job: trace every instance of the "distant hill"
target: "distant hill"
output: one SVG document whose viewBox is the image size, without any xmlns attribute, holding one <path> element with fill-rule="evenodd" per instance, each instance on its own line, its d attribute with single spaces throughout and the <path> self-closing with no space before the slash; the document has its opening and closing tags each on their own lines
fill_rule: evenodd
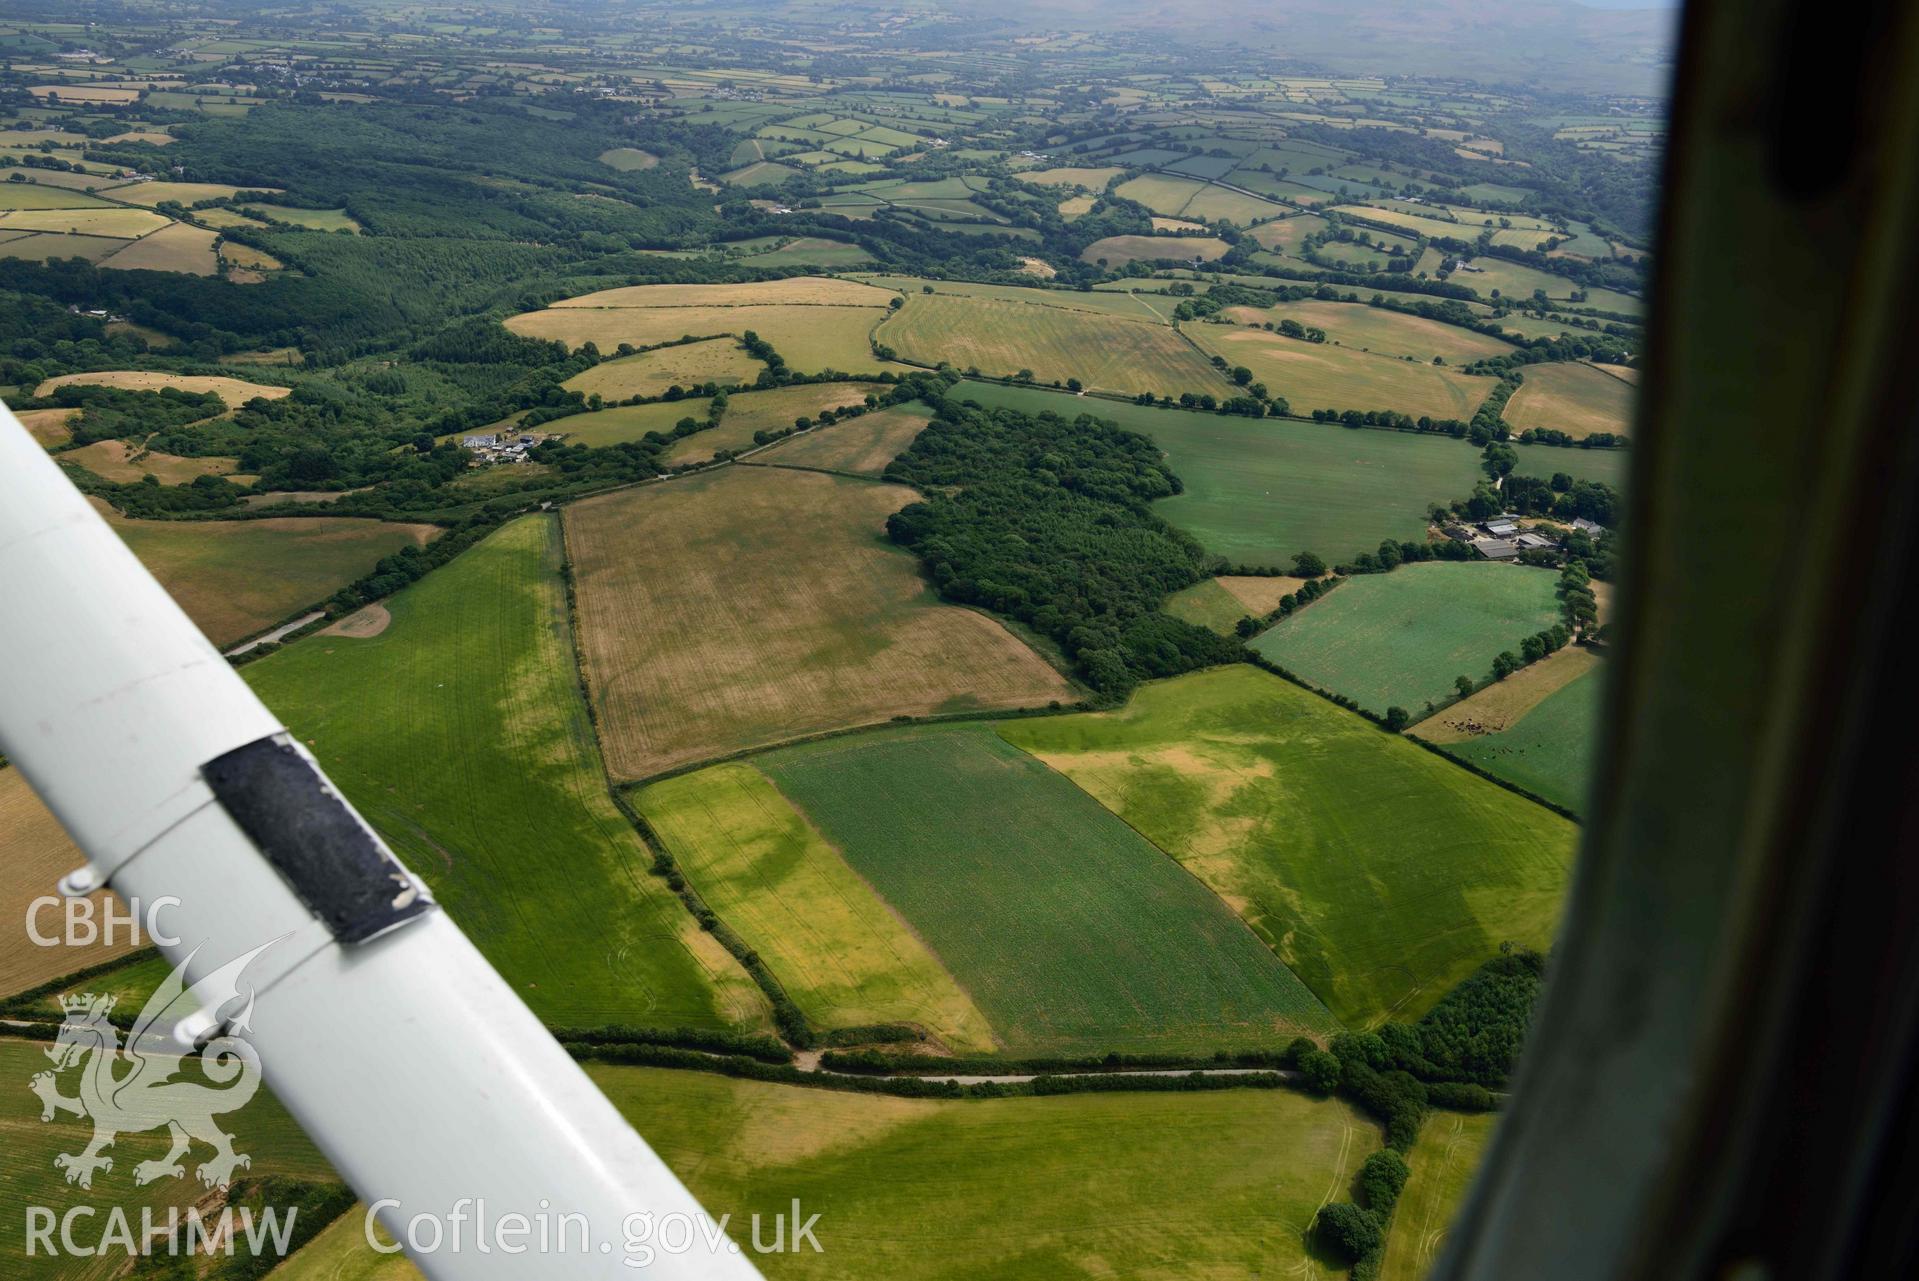
<svg viewBox="0 0 1919 1281">
<path fill-rule="evenodd" d="M 1201 6 L 1182 0 L 939 0 L 938 9 L 999 17 L 1028 28 L 1064 27 L 1165 32 L 1194 43 L 1249 46 L 1316 63 L 1344 73 L 1458 76 L 1489 83 L 1525 84 L 1549 89 L 1663 95 L 1677 26 L 1672 8 L 1602 8 L 1569 0 L 1212 0 Z"/>
</svg>

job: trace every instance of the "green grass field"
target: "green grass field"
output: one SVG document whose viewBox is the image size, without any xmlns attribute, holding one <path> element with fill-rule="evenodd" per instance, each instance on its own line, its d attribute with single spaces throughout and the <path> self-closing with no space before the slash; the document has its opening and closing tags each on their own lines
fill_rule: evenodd
<svg viewBox="0 0 1919 1281">
<path fill-rule="evenodd" d="M 514 523 L 385 603 L 393 621 L 370 639 L 318 634 L 245 669 L 260 697 L 312 748 L 335 780 L 540 1016 L 557 1025 L 766 1026 L 764 999 L 735 961 L 698 925 L 661 880 L 648 875 L 649 853 L 608 797 L 593 732 L 578 692 L 562 584 L 557 520 L 531 516 Z M 377 716 L 364 696 L 380 690 Z"/>
<path fill-rule="evenodd" d="M 1504 730 L 1445 744 L 1447 750 L 1540 796 L 1580 813 L 1585 810 L 1597 745 L 1600 722 L 1602 679 L 1597 669 L 1590 670 L 1550 694 Z"/>
<path fill-rule="evenodd" d="M 357 1204 L 271 1273 L 275 1281 L 418 1281 L 422 1274 L 403 1253 L 383 1254 L 369 1248 L 365 1238 L 366 1206 Z M 376 1226 L 384 1244 L 391 1245 L 394 1241 L 383 1229 Z"/>
<path fill-rule="evenodd" d="M 817 1232 L 822 1248 L 758 1259 L 772 1281 L 811 1278 L 1017 1278 L 1021 1281 L 1068 1281 L 1110 1276 L 1207 1277 L 1307 1274 L 1306 1228 L 1323 1200 L 1340 1194 L 1362 1160 L 1378 1147 L 1377 1128 L 1340 1103 L 1315 1101 L 1290 1091 L 1093 1095 L 972 1102 L 881 1099 L 656 1070 L 600 1067 L 592 1075 L 713 1213 L 762 1214 L 767 1224 L 795 1198 L 821 1217 Z"/>
<path fill-rule="evenodd" d="M 100 1281 L 125 1275 L 127 1255 L 118 1250 L 90 1257 L 26 1255 L 26 1206 L 43 1206 L 62 1216 L 73 1206 L 94 1206 L 94 1217 L 75 1219 L 75 1238 L 84 1245 L 98 1242 L 115 1207 L 127 1215 L 136 1236 L 141 1228 L 141 1208 L 150 1207 L 163 1225 L 170 1205 L 183 1211 L 206 1194 L 193 1172 L 212 1150 L 198 1143 L 186 1159 L 187 1174 L 181 1179 L 163 1178 L 141 1187 L 134 1184 L 134 1165 L 163 1156 L 168 1146 L 165 1129 L 122 1133 L 110 1150 L 114 1168 L 96 1174 L 91 1190 L 70 1185 L 53 1163 L 55 1155 L 77 1153 L 85 1147 L 93 1128 L 88 1121 L 65 1114 L 43 1123 L 39 1099 L 25 1087 L 29 1077 L 51 1067 L 39 1042 L 0 1040 L 0 1075 L 11 1084 L 0 1096 L 0 1146 L 7 1154 L 0 1166 L 0 1256 L 8 1260 L 6 1276 L 24 1281 Z M 279 1175 L 314 1181 L 337 1181 L 337 1176 L 278 1101 L 263 1089 L 245 1108 L 220 1117 L 220 1123 L 234 1138 L 235 1150 L 253 1157 L 244 1177 Z M 81 1068 L 72 1068 L 59 1078 L 63 1094 L 74 1095 Z"/>
<path fill-rule="evenodd" d="M 1220 894 L 1348 1026 L 1417 1017 L 1509 940 L 1542 950 L 1550 945 L 1573 858 L 1576 830 L 1570 822 L 1266 672 L 1236 665 L 1146 685 L 1118 712 L 1002 723 L 1000 734 L 1059 769 Z"/>
<path fill-rule="evenodd" d="M 996 1047 L 986 1019 L 925 946 L 759 770 L 747 763 L 729 763 L 652 784 L 636 795 L 636 804 L 702 897 L 767 963 L 811 1023 L 828 1029 L 901 1022 L 923 1026 L 957 1052 L 989 1052 Z"/>
<path fill-rule="evenodd" d="M 1468 420 L 1496 384 L 1492 377 L 1465 375 L 1449 368 L 1323 343 L 1312 343 L 1253 328 L 1198 323 L 1184 329 L 1202 349 L 1225 359 L 1229 365 L 1245 366 L 1276 395 L 1286 397 L 1295 413 L 1306 414 L 1315 409 L 1391 410 L 1413 416 Z"/>
<path fill-rule="evenodd" d="M 1305 1233 L 1321 1203 L 1344 1195 L 1359 1164 L 1380 1146 L 1377 1127 L 1339 1101 L 1316 1101 L 1289 1090 L 1239 1090 L 1211 1093 L 1096 1094 L 980 1101 L 913 1100 L 837 1093 L 659 1069 L 591 1065 L 588 1072 L 715 1217 L 729 1214 L 735 1241 L 750 1242 L 752 1214 L 761 1214 L 763 1242 L 773 1242 L 773 1219 L 798 1198 L 822 1248 L 753 1257 L 769 1281 L 882 1278 L 892 1281 L 1081 1281 L 1096 1277 L 1158 1277 L 1203 1281 L 1269 1276 L 1332 1276 L 1332 1261 L 1307 1251 Z M 350 1231 L 339 1224 L 273 1274 L 291 1281 L 400 1281 L 418 1274 L 366 1247 L 355 1210 Z"/>
<path fill-rule="evenodd" d="M 1549 479 L 1556 473 L 1563 472 L 1578 480 L 1598 481 L 1619 489 L 1625 488 L 1631 466 L 1629 450 L 1520 444 L 1516 442 L 1512 445 L 1519 459 L 1514 470 L 1517 475 Z"/>
<path fill-rule="evenodd" d="M 885 731 L 830 740 L 761 756 L 755 763 L 934 951 L 1013 1051 L 1208 1050 L 1222 1046 L 1282 1044 L 1298 1031 L 1324 1032 L 1333 1025 L 1324 1008 L 1217 898 L 1073 784 L 980 725 Z"/>
<path fill-rule="evenodd" d="M 1134 321 L 1052 306 L 981 297 L 917 294 L 876 332 L 876 341 L 894 348 L 902 359 L 929 364 L 948 363 L 961 370 L 974 368 L 994 376 L 1010 376 L 1025 368 L 1042 382 L 1061 382 L 1075 376 L 1089 388 L 1131 394 L 1149 390 L 1159 395 L 1202 390 L 1226 395 L 1229 382 L 1169 326 L 1146 320 Z"/>
<path fill-rule="evenodd" d="M 1396 704 L 1417 716 L 1428 702 L 1451 697 L 1456 676 L 1486 679 L 1493 658 L 1505 649 L 1518 653 L 1521 639 L 1559 622 L 1554 575 L 1546 570 L 1481 562 L 1433 562 L 1409 565 L 1391 573 L 1355 576 L 1331 595 L 1276 625 L 1252 643 L 1256 651 L 1315 685 L 1352 698 L 1370 711 L 1381 712 Z"/>
<path fill-rule="evenodd" d="M 598 447 L 642 439 L 649 432 L 670 433 L 679 420 L 690 417 L 698 421 L 705 421 L 709 401 L 695 398 L 671 402 L 659 401 L 636 405 L 622 406 L 565 417 L 548 424 L 544 429 L 563 435 L 569 444 L 577 443 Z"/>
<path fill-rule="evenodd" d="M 1459 1209 L 1499 1120 L 1497 1114 L 1466 1115 L 1437 1111 L 1426 1119 L 1408 1160 L 1412 1173 L 1395 1207 L 1380 1275 L 1381 1281 L 1422 1281 L 1434 1265 L 1451 1221 Z"/>
<path fill-rule="evenodd" d="M 1224 256 L 1231 248 L 1226 242 L 1215 237 L 1183 237 L 1148 235 L 1121 235 L 1107 237 L 1088 245 L 1081 253 L 1081 262 L 1102 263 L 1117 269 L 1133 261 L 1153 262 L 1166 261 L 1189 262 L 1196 258 L 1211 261 Z"/>
<path fill-rule="evenodd" d="M 1033 413 L 1051 411 L 1070 418 L 1086 412 L 1148 435 L 1162 448 L 1185 487 L 1184 493 L 1157 503 L 1154 510 L 1232 563 L 1286 567 L 1295 553 L 1311 549 L 1333 562 L 1376 547 L 1382 539 L 1415 540 L 1425 537 L 1428 505 L 1469 495 L 1479 474 L 1477 450 L 1450 438 L 1274 420 L 1263 421 L 1073 397 L 1059 393 L 981 383 L 961 383 L 952 395 Z"/>
</svg>

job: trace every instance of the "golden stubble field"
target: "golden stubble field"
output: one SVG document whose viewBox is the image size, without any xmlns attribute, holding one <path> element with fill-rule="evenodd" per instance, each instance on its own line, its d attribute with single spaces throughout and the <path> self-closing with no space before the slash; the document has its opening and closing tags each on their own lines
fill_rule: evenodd
<svg viewBox="0 0 1919 1281">
<path fill-rule="evenodd" d="M 771 344 L 797 372 L 815 373 L 830 369 L 859 374 L 893 366 L 874 357 L 869 337 L 895 295 L 889 291 L 849 280 L 821 277 L 796 277 L 782 280 L 733 284 L 632 286 L 600 291 L 564 300 L 544 309 L 508 318 L 507 329 L 529 337 L 561 341 L 576 348 L 590 341 L 606 352 L 626 342 L 643 348 L 691 336 L 741 335 L 750 330 Z"/>
<path fill-rule="evenodd" d="M 940 603 L 920 577 L 914 557 L 884 540 L 885 517 L 916 498 L 907 488 L 786 469 L 729 467 L 681 479 L 629 489 L 571 505 L 565 516 L 586 673 L 611 774 L 630 781 L 747 748 L 905 715 L 1038 705 L 1075 697 L 1065 678 L 1000 624 L 983 614 Z"/>
</svg>

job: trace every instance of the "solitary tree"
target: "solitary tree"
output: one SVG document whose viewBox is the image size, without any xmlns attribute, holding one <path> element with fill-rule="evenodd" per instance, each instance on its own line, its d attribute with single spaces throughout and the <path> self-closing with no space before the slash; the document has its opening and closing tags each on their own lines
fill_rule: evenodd
<svg viewBox="0 0 1919 1281">
<path fill-rule="evenodd" d="M 1404 730 L 1410 722 L 1410 716 L 1406 709 L 1396 706 L 1387 708 L 1383 723 L 1386 730 L 1393 733 L 1398 733 Z"/>
</svg>

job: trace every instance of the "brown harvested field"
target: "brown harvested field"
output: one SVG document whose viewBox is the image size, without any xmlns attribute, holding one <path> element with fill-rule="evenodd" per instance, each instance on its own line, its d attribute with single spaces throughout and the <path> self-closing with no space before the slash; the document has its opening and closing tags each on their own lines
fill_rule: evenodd
<svg viewBox="0 0 1919 1281">
<path fill-rule="evenodd" d="M 59 459 L 76 463 L 103 479 L 117 483 L 137 483 L 146 475 L 154 475 L 163 485 L 187 484 L 203 475 L 227 476 L 237 472 L 238 459 L 231 457 L 184 457 L 162 453 L 142 453 L 138 446 L 120 439 L 108 439 L 62 453 Z"/>
<path fill-rule="evenodd" d="M 691 387 L 713 382 L 723 385 L 750 384 L 765 366 L 746 353 L 735 338 L 725 337 L 610 359 L 567 380 L 563 386 L 589 396 L 597 393 L 610 402 L 637 396 L 650 397 L 662 395 L 672 386 Z"/>
<path fill-rule="evenodd" d="M 320 601 L 371 570 L 379 559 L 408 546 L 421 546 L 441 531 L 436 526 L 339 517 L 285 517 L 231 521 L 167 521 L 123 518 L 96 499 L 96 506 L 126 543 L 216 645 L 226 645 L 287 619 L 300 609 Z"/>
<path fill-rule="evenodd" d="M 777 304 L 812 305 L 886 306 L 893 294 L 855 281 L 826 277 L 795 277 L 781 280 L 723 284 L 669 284 L 622 287 L 574 297 L 552 304 L 557 308 L 692 308 L 757 306 Z"/>
<path fill-rule="evenodd" d="M 1561 431 L 1577 439 L 1600 433 L 1629 433 L 1635 392 L 1633 385 L 1584 363 L 1570 362 L 1530 365 L 1522 370 L 1523 382 L 1504 407 L 1503 416 L 1517 431 L 1539 428 Z"/>
<path fill-rule="evenodd" d="M 1209 261 L 1222 257 L 1231 249 L 1225 241 L 1212 237 L 1190 237 L 1122 235 L 1104 238 L 1087 246 L 1079 256 L 1083 262 L 1094 263 L 1104 260 L 1109 267 L 1120 267 L 1135 261 L 1152 262 L 1164 260 L 1189 261 L 1196 258 Z"/>
<path fill-rule="evenodd" d="M 630 781 L 739 750 L 902 715 L 1033 705 L 1075 697 L 1066 681 L 1034 652 L 987 615 L 939 603 L 921 577 L 914 557 L 885 541 L 885 518 L 916 498 L 911 489 L 788 469 L 730 466 L 680 479 L 629 489 L 570 505 L 565 512 L 585 667 L 611 774 Z"/>
<path fill-rule="evenodd" d="M 0 766 L 0 910 L 8 927 L 0 940 L 0 996 L 9 996 L 73 972 L 133 952 L 140 946 L 119 929 L 117 946 L 37 946 L 26 931 L 29 905 L 37 898 L 52 894 L 58 878 L 86 863 L 86 856 L 73 844 L 64 829 L 33 792 L 17 768 Z M 41 909 L 34 924 L 42 936 L 60 934 L 61 909 Z M 107 890 L 92 895 L 96 914 L 101 912 Z"/>
<path fill-rule="evenodd" d="M 36 389 L 36 396 L 46 396 L 59 387 L 69 385 L 99 385 L 133 390 L 156 391 L 171 387 L 188 393 L 216 393 L 231 407 L 237 407 L 254 398 L 277 399 L 291 394 L 291 388 L 260 384 L 222 376 L 184 375 L 152 371 L 104 371 L 65 375 L 47 380 Z"/>
<path fill-rule="evenodd" d="M 34 231 L 77 234 L 130 239 L 146 235 L 169 225 L 169 219 L 149 210 L 112 207 L 38 210 L 18 210 L 0 214 L 0 231 Z"/>
<path fill-rule="evenodd" d="M 144 269 L 208 276 L 217 274 L 218 258 L 214 247 L 219 233 L 177 222 L 135 241 L 100 262 L 102 266 L 118 269 Z"/>
<path fill-rule="evenodd" d="M 884 389 L 880 383 L 846 383 L 807 384 L 729 396 L 728 407 L 718 426 L 678 440 L 661 459 L 669 467 L 709 461 L 721 450 L 738 451 L 754 447 L 754 434 L 760 431 L 778 431 L 793 427 L 796 419 L 863 403 L 866 396 Z"/>
<path fill-rule="evenodd" d="M 877 477 L 902 453 L 931 421 L 929 413 L 915 406 L 899 405 L 795 436 L 756 456 L 755 461 L 768 464 L 821 469 Z"/>
<path fill-rule="evenodd" d="M 71 435 L 71 421 L 81 412 L 77 409 L 56 409 L 17 410 L 16 417 L 34 438 L 44 446 L 53 446 L 65 443 Z"/>
<path fill-rule="evenodd" d="M 508 329 L 527 336 L 563 341 L 573 348 L 592 340 L 602 351 L 615 349 L 622 341 L 649 347 L 686 336 L 742 334 L 750 329 L 771 344 L 798 373 L 819 373 L 831 368 L 852 374 L 897 367 L 872 355 L 870 333 L 887 314 L 884 306 L 777 304 L 769 305 L 576 308 L 558 307 L 508 318 Z"/>
<path fill-rule="evenodd" d="M 64 103 L 129 104 L 138 101 L 140 91 L 132 88 L 80 85 L 42 85 L 29 88 L 28 92 L 36 97 L 47 100 L 57 99 Z"/>
<path fill-rule="evenodd" d="M 1640 372 L 1639 368 L 1617 365 L 1594 366 L 1600 371 L 1634 386 L 1640 385 Z"/>
<path fill-rule="evenodd" d="M 1058 211 L 1064 220 L 1070 221 L 1091 211 L 1096 203 L 1096 197 L 1088 195 L 1069 197 L 1058 204 Z"/>
<path fill-rule="evenodd" d="M 1262 616 L 1278 608 L 1282 597 L 1297 592 L 1305 583 L 1305 579 L 1288 576 L 1242 576 L 1231 575 L 1218 577 L 1214 580 L 1236 599 L 1246 606 L 1249 615 Z"/>
<path fill-rule="evenodd" d="M 168 145 L 177 140 L 170 134 L 156 131 L 136 130 L 111 136 L 103 140 L 105 144 L 124 143 L 147 143 L 158 146 Z"/>
<path fill-rule="evenodd" d="M 1509 728 L 1549 695 L 1567 685 L 1602 661 L 1592 650 L 1569 645 L 1418 723 L 1418 737 L 1437 744 L 1457 742 L 1481 735 L 1497 733 Z"/>
</svg>

